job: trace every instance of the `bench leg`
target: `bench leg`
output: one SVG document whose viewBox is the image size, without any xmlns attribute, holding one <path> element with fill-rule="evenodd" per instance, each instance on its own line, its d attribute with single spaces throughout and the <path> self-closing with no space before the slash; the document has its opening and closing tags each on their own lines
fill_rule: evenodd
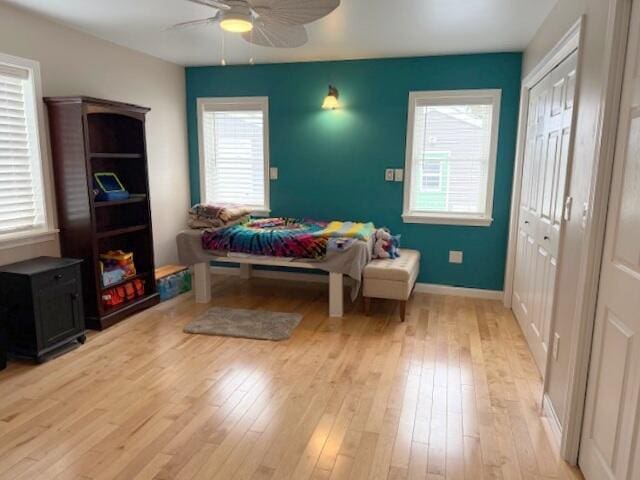
<svg viewBox="0 0 640 480">
<path fill-rule="evenodd" d="M 195 299 L 196 303 L 209 303 L 211 299 L 211 276 L 208 262 L 196 263 L 193 268 L 194 272 L 194 281 Z"/>
<path fill-rule="evenodd" d="M 371 297 L 364 297 L 364 307 L 365 315 L 368 316 L 370 315 L 371 307 Z"/>
<path fill-rule="evenodd" d="M 404 300 L 402 301 L 400 301 L 400 313 L 401 321 L 403 322 L 405 321 L 406 307 L 406 303 L 408 303 Z"/>
<path fill-rule="evenodd" d="M 252 265 L 250 264 L 240 264 L 240 278 L 245 279 L 250 279 L 252 275 Z"/>
<path fill-rule="evenodd" d="M 329 315 L 332 317 L 343 317 L 343 274 L 330 272 L 329 277 Z"/>
</svg>

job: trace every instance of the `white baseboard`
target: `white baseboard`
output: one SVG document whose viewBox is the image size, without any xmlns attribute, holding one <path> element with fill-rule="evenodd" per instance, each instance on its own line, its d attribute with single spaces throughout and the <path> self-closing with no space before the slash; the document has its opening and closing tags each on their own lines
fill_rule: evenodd
<svg viewBox="0 0 640 480">
<path fill-rule="evenodd" d="M 562 428 L 553 406 L 547 393 L 545 393 L 543 397 L 542 407 L 544 415 L 547 419 L 553 439 L 558 447 L 560 446 L 562 438 Z"/>
<path fill-rule="evenodd" d="M 415 288 L 415 292 L 433 294 L 498 300 L 502 299 L 503 291 L 488 290 L 422 283 L 416 283 Z M 274 279 L 321 283 L 328 283 L 328 275 L 304 273 L 302 272 L 292 272 L 276 270 L 262 270 L 253 268 L 251 277 Z M 213 266 L 209 268 L 213 274 L 221 275 L 240 276 L 240 269 L 237 267 L 227 267 Z M 351 279 L 345 278 L 346 283 Z"/>
<path fill-rule="evenodd" d="M 426 293 L 442 295 L 457 296 L 486 299 L 499 300 L 503 298 L 503 291 L 459 287 L 425 283 L 416 283 L 415 287 L 415 291 L 421 293 Z"/>
</svg>

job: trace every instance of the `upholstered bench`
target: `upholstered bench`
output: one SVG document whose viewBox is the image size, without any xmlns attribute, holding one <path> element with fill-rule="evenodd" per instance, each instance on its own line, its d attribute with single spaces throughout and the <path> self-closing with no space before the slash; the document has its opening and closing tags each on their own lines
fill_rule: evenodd
<svg viewBox="0 0 640 480">
<path fill-rule="evenodd" d="M 400 301 L 400 314 L 403 322 L 405 318 L 406 302 L 410 296 L 416 281 L 419 272 L 420 258 L 420 251 L 401 249 L 399 258 L 393 259 L 376 259 L 367 264 L 363 272 L 363 293 L 366 313 L 369 314 L 371 302 L 371 298 L 391 299 Z"/>
</svg>

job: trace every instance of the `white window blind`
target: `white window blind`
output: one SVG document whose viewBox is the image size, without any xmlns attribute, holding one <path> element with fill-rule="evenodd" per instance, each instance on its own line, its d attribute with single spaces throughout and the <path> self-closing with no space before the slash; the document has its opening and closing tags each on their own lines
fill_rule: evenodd
<svg viewBox="0 0 640 480">
<path fill-rule="evenodd" d="M 3 63 L 0 59 L 0 238 L 4 235 L 41 229 L 46 226 L 46 220 L 43 190 L 41 160 L 38 142 L 38 127 L 34 80 L 31 69 Z"/>
<path fill-rule="evenodd" d="M 200 111 L 201 135 L 201 167 L 204 174 L 201 183 L 203 189 L 202 200 L 207 203 L 222 204 L 239 204 L 252 207 L 259 211 L 268 211 L 268 181 L 267 116 L 268 108 L 266 98 L 251 98 L 241 99 L 201 99 Z"/>
<path fill-rule="evenodd" d="M 499 112 L 500 90 L 483 91 L 413 92 L 410 96 L 408 127 L 405 201 L 403 217 L 408 221 L 418 221 L 426 223 L 455 223 L 488 224 L 491 220 L 491 213 Z"/>
</svg>

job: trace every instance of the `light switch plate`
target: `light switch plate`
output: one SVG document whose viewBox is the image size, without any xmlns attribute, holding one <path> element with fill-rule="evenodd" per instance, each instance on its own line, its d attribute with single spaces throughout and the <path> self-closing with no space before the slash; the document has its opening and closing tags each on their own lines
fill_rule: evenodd
<svg viewBox="0 0 640 480">
<path fill-rule="evenodd" d="M 460 264 L 464 263 L 463 262 L 463 252 L 461 251 L 449 251 L 449 263 Z"/>
<path fill-rule="evenodd" d="M 385 181 L 394 181 L 394 169 L 388 168 L 385 171 Z"/>
<path fill-rule="evenodd" d="M 397 182 L 402 182 L 403 180 L 403 169 L 395 169 L 394 172 L 394 181 Z"/>
<path fill-rule="evenodd" d="M 558 333 L 554 333 L 554 338 L 552 350 L 552 355 L 555 361 L 558 359 L 558 354 L 560 337 Z"/>
<path fill-rule="evenodd" d="M 276 167 L 270 167 L 269 172 L 270 176 L 270 180 L 277 180 L 278 178 L 278 168 Z"/>
</svg>

